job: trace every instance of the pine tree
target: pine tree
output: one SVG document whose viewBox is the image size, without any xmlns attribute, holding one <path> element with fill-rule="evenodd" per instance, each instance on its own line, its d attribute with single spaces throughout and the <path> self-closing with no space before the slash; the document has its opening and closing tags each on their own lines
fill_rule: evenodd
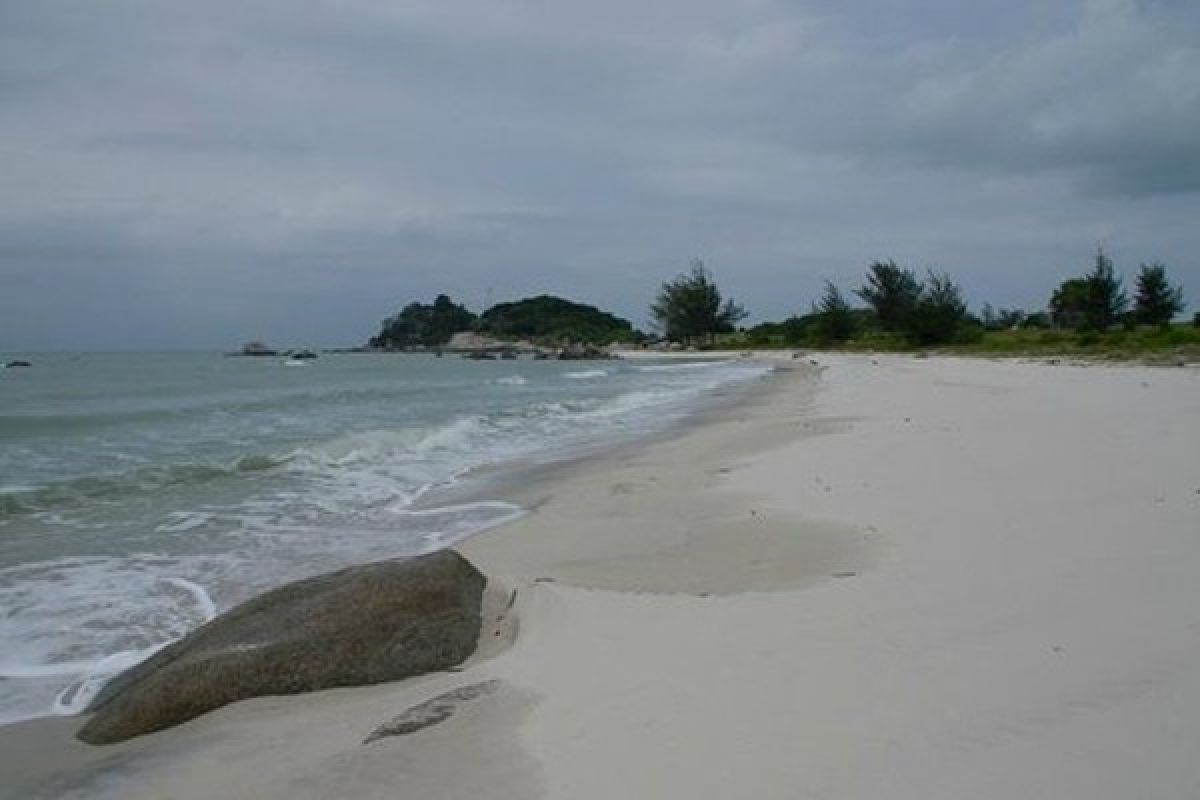
<svg viewBox="0 0 1200 800">
<path fill-rule="evenodd" d="M 1127 297 L 1122 287 L 1122 279 L 1115 275 L 1112 261 L 1102 250 L 1098 248 L 1093 269 L 1085 278 L 1087 287 L 1085 305 L 1083 312 L 1083 326 L 1087 329 L 1095 331 L 1106 331 L 1118 321 L 1128 305 Z"/>
<path fill-rule="evenodd" d="M 1134 313 L 1139 322 L 1167 327 L 1173 317 L 1184 309 L 1182 287 L 1172 287 L 1166 277 L 1165 266 L 1159 263 L 1149 265 L 1143 264 L 1137 277 Z"/>
<path fill-rule="evenodd" d="M 857 328 L 854 312 L 842 293 L 836 285 L 827 280 L 822 298 L 814 307 L 814 311 L 817 315 L 816 330 L 820 339 L 826 342 L 843 342 L 853 337 Z"/>
<path fill-rule="evenodd" d="M 881 328 L 890 331 L 900 331 L 904 329 L 921 296 L 923 287 L 911 270 L 898 267 L 894 261 L 872 263 L 869 269 L 867 283 L 855 293 L 872 308 Z"/>
<path fill-rule="evenodd" d="M 691 271 L 663 284 L 650 311 L 668 339 L 688 344 L 697 338 L 711 339 L 714 334 L 732 332 L 736 324 L 747 315 L 745 310 L 731 299 L 724 300 L 710 273 L 700 259 L 694 259 Z"/>
</svg>

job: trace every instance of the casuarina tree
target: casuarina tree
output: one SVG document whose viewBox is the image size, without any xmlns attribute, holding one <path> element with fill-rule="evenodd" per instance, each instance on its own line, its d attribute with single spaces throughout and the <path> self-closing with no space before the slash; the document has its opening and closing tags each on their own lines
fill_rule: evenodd
<svg viewBox="0 0 1200 800">
<path fill-rule="evenodd" d="M 1076 328 L 1082 327 L 1085 313 L 1088 305 L 1089 291 L 1089 285 L 1086 278 L 1075 278 L 1066 280 L 1056 288 L 1051 297 L 1049 304 L 1050 315 L 1055 327 Z"/>
<path fill-rule="evenodd" d="M 1172 287 L 1166 277 L 1165 266 L 1159 263 L 1148 265 L 1143 264 L 1136 280 L 1136 291 L 1134 303 L 1134 313 L 1138 322 L 1167 327 L 1173 317 L 1184 309 L 1182 287 Z"/>
<path fill-rule="evenodd" d="M 926 282 L 906 326 L 906 335 L 915 344 L 922 345 L 945 344 L 955 340 L 967 319 L 967 307 L 960 288 L 947 274 L 930 271 Z"/>
<path fill-rule="evenodd" d="M 731 299 L 724 300 L 709 271 L 700 259 L 692 261 L 691 271 L 663 284 L 651 309 L 652 315 L 668 339 L 688 344 L 697 339 L 711 339 L 715 334 L 734 331 L 735 324 L 746 316 L 745 310 Z"/>
<path fill-rule="evenodd" d="M 817 316 L 816 323 L 816 333 L 820 340 L 827 342 L 843 342 L 853 337 L 857 329 L 857 322 L 853 310 L 837 286 L 827 279 L 825 286 L 825 290 L 821 300 L 814 305 L 814 312 Z"/>
<path fill-rule="evenodd" d="M 1086 276 L 1065 281 L 1055 290 L 1050 302 L 1050 309 L 1057 324 L 1098 332 L 1107 330 L 1119 321 L 1128 304 L 1127 298 L 1122 286 L 1122 279 L 1116 276 L 1111 259 L 1101 249 L 1097 249 L 1093 269 Z"/>
<path fill-rule="evenodd" d="M 873 310 L 880 326 L 887 331 L 903 331 L 920 298 L 923 287 L 911 270 L 901 268 L 890 260 L 886 262 L 875 262 L 869 267 L 867 283 L 855 293 Z"/>
</svg>

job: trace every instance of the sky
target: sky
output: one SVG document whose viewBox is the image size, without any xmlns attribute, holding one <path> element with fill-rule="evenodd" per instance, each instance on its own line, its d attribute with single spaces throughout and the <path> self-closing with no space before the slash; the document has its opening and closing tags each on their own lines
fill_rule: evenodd
<svg viewBox="0 0 1200 800">
<path fill-rule="evenodd" d="M 964 3 L 959 0 L 605 0 L 339 0 L 0 1 L 0 351 L 55 349 L 231 348 L 256 337 L 280 346 L 361 344 L 400 306 L 445 292 L 477 311 L 492 303 L 546 292 L 601 306 L 644 326 L 656 288 L 701 257 L 725 293 L 747 306 L 751 323 L 807 311 L 827 279 L 853 290 L 874 259 L 949 272 L 973 304 L 1041 309 L 1059 281 L 1086 271 L 1100 246 L 1130 282 L 1140 263 L 1161 261 L 1200 311 L 1200 5 L 1192 0 L 1016 0 Z"/>
</svg>

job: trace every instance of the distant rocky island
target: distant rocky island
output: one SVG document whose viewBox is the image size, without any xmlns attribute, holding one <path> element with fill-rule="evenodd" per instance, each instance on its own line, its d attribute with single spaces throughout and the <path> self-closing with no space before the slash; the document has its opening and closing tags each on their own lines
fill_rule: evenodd
<svg viewBox="0 0 1200 800">
<path fill-rule="evenodd" d="M 306 348 L 281 351 L 271 347 L 260 341 L 250 341 L 243 345 L 241 349 L 236 351 L 226 352 L 224 356 L 231 357 L 285 357 L 292 360 L 313 360 L 318 357 L 315 351 Z"/>
<path fill-rule="evenodd" d="M 382 322 L 379 333 L 368 341 L 368 349 L 376 351 L 405 352 L 419 351 L 452 352 L 479 359 L 513 358 L 526 353 L 540 358 L 585 359 L 610 357 L 605 347 L 614 344 L 630 344 L 645 340 L 645 335 L 635 329 L 629 321 L 591 306 L 548 295 L 543 295 L 494 305 L 478 316 L 442 293 L 430 304 L 413 302 Z"/>
<path fill-rule="evenodd" d="M 280 355 L 279 351 L 270 347 L 263 342 L 259 341 L 250 341 L 243 345 L 240 350 L 228 352 L 224 355 L 229 356 L 258 357 L 274 357 Z"/>
</svg>

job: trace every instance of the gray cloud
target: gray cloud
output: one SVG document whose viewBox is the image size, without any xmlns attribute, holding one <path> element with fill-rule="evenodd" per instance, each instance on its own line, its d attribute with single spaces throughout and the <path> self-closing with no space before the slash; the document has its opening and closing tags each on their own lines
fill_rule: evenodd
<svg viewBox="0 0 1200 800">
<path fill-rule="evenodd" d="M 951 270 L 979 302 L 1038 305 L 1061 277 L 1085 268 L 1092 247 L 1102 242 L 1128 271 L 1140 260 L 1162 259 L 1194 293 L 1200 291 L 1195 220 L 1200 204 L 1200 14 L 1189 3 L 1089 0 L 1078 5 L 1019 2 L 991 6 L 932 0 L 911 4 L 765 0 L 594 4 L 523 2 L 164 3 L 115 0 L 102 8 L 79 2 L 0 3 L 0 347 L 137 346 L 146 336 L 168 345 L 219 347 L 253 336 L 315 343 L 360 341 L 394 305 L 444 289 L 479 305 L 533 291 L 555 291 L 603 304 L 642 322 L 653 288 L 696 255 L 706 257 L 728 289 L 764 318 L 805 309 L 826 276 L 852 286 L 870 259 L 888 257 Z"/>
</svg>

